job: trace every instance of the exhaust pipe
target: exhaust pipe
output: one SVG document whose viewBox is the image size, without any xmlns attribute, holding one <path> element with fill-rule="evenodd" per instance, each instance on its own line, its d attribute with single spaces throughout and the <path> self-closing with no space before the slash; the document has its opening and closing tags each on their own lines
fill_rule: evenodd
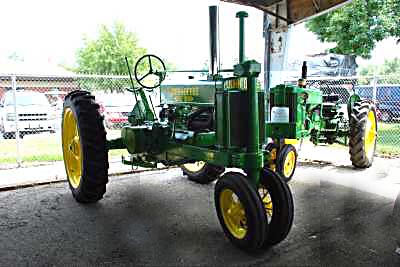
<svg viewBox="0 0 400 267">
<path fill-rule="evenodd" d="M 212 77 L 218 73 L 219 63 L 219 54 L 218 56 L 219 50 L 219 19 L 218 6 L 209 6 L 209 13 L 210 35 L 210 56 L 209 71 L 209 75 Z"/>
</svg>

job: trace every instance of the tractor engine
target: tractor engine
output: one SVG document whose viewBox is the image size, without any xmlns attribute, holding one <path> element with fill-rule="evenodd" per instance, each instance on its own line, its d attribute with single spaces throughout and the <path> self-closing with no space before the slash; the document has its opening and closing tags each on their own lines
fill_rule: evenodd
<svg viewBox="0 0 400 267">
<path fill-rule="evenodd" d="M 215 129 L 214 120 L 214 97 L 216 85 L 215 82 L 204 80 L 206 81 L 194 81 L 190 83 L 171 83 L 165 82 L 160 86 L 161 104 L 163 108 L 160 112 L 159 117 L 162 122 L 168 122 L 172 128 L 179 131 L 206 132 L 212 131 Z"/>
</svg>

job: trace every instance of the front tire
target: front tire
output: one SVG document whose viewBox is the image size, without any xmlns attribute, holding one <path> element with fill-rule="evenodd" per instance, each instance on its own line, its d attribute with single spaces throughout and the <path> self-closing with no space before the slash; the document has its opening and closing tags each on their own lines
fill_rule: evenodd
<svg viewBox="0 0 400 267">
<path fill-rule="evenodd" d="M 377 122 L 376 111 L 375 107 L 372 103 L 365 101 L 361 101 L 354 103 L 350 119 L 350 127 L 349 148 L 350 158 L 353 165 L 357 168 L 369 168 L 372 164 L 376 147 L 377 135 Z"/>
<path fill-rule="evenodd" d="M 296 167 L 297 163 L 297 152 L 294 146 L 286 143 L 278 153 L 277 158 L 276 170 L 285 182 L 289 182 L 292 178 L 295 172 Z"/>
<path fill-rule="evenodd" d="M 234 172 L 226 173 L 217 181 L 214 194 L 217 216 L 225 234 L 235 246 L 248 251 L 254 251 L 259 249 L 263 246 L 268 229 L 264 208 L 259 195 L 243 174 Z"/>
<path fill-rule="evenodd" d="M 99 112 L 99 105 L 94 101 L 94 97 L 89 92 L 81 91 L 74 91 L 66 96 L 63 108 L 62 123 L 62 142 L 64 163 L 70 188 L 74 197 L 78 202 L 87 203 L 96 202 L 101 199 L 106 191 L 106 185 L 108 181 L 108 157 L 106 145 L 106 134 L 103 123 L 103 118 Z"/>
<path fill-rule="evenodd" d="M 260 183 L 258 191 L 263 203 L 268 225 L 268 231 L 264 246 L 274 245 L 280 242 L 286 238 L 293 224 L 294 212 L 294 206 L 292 194 L 288 185 L 274 172 L 268 168 L 264 168 L 260 177 Z"/>
<path fill-rule="evenodd" d="M 181 168 L 183 172 L 183 174 L 188 176 L 188 179 L 194 182 L 201 184 L 207 184 L 212 182 L 218 178 L 225 170 L 225 168 L 219 166 L 213 165 L 203 161 L 199 161 L 194 163 L 189 163 L 181 165 Z"/>
</svg>

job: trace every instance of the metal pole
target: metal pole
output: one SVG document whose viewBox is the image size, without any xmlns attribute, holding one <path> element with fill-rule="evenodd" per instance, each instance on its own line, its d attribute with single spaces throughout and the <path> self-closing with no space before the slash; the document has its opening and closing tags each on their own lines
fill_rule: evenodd
<svg viewBox="0 0 400 267">
<path fill-rule="evenodd" d="M 378 79 L 374 73 L 373 82 L 373 86 L 372 99 L 374 103 L 376 103 L 377 89 L 377 84 L 378 80 L 377 82 Z"/>
<path fill-rule="evenodd" d="M 264 64 L 264 90 L 266 93 L 269 92 L 270 84 L 270 75 L 271 61 L 270 63 L 271 57 L 271 23 L 266 13 L 264 13 Z"/>
<path fill-rule="evenodd" d="M 17 155 L 16 156 L 17 166 L 20 167 L 21 165 L 20 146 L 20 139 L 18 123 L 19 118 L 18 114 L 17 105 L 16 88 L 17 89 L 16 77 L 14 74 L 11 78 L 13 95 L 14 111 L 14 122 L 16 130 L 15 132 L 16 144 L 16 151 Z"/>
<path fill-rule="evenodd" d="M 214 75 L 218 74 L 219 64 L 219 19 L 218 6 L 210 6 L 209 9 L 209 23 L 210 33 L 209 31 L 210 39 L 210 55 L 209 74 L 212 78 Z"/>
<path fill-rule="evenodd" d="M 258 99 L 258 95 L 256 87 L 256 76 L 252 73 L 247 76 L 248 98 L 249 118 L 248 127 L 247 152 L 252 159 L 252 163 L 245 168 L 249 180 L 257 190 L 257 185 L 259 184 L 260 174 L 260 162 L 262 162 L 262 154 L 260 154 L 260 147 L 259 132 L 260 124 L 259 120 Z"/>
</svg>

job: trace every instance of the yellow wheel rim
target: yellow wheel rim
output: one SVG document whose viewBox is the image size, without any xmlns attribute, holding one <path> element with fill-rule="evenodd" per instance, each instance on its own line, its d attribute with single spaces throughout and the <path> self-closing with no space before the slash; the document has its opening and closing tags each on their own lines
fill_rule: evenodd
<svg viewBox="0 0 400 267">
<path fill-rule="evenodd" d="M 292 174 L 295 167 L 296 161 L 296 156 L 294 151 L 290 151 L 286 156 L 284 163 L 284 166 L 283 173 L 285 177 L 290 177 Z"/>
<path fill-rule="evenodd" d="M 194 173 L 199 171 L 204 168 L 204 167 L 206 163 L 203 161 L 197 161 L 199 162 L 191 163 L 184 164 L 184 167 L 189 171 Z"/>
<path fill-rule="evenodd" d="M 63 120 L 62 135 L 62 142 L 64 162 L 69 182 L 73 188 L 77 189 L 81 181 L 82 167 L 82 153 L 79 134 L 76 119 L 71 109 L 67 107 L 64 112 Z"/>
<path fill-rule="evenodd" d="M 276 166 L 275 162 L 276 164 L 277 153 L 277 149 L 275 148 L 271 150 L 271 161 L 269 165 L 269 169 L 274 170 L 272 171 L 276 171 Z"/>
<path fill-rule="evenodd" d="M 368 159 L 372 159 L 374 152 L 375 143 L 376 139 L 377 131 L 375 114 L 371 109 L 368 114 L 365 131 L 364 142 L 365 152 Z"/>
<path fill-rule="evenodd" d="M 266 213 L 268 222 L 272 219 L 273 211 L 273 205 L 271 196 L 268 190 L 262 185 L 261 186 L 258 191 L 263 203 L 264 208 Z"/>
<path fill-rule="evenodd" d="M 238 239 L 242 239 L 246 236 L 247 230 L 247 221 L 245 211 L 238 197 L 232 190 L 228 189 L 224 189 L 221 193 L 219 198 L 221 211 L 223 218 L 225 224 L 229 231 L 234 237 Z"/>
</svg>

